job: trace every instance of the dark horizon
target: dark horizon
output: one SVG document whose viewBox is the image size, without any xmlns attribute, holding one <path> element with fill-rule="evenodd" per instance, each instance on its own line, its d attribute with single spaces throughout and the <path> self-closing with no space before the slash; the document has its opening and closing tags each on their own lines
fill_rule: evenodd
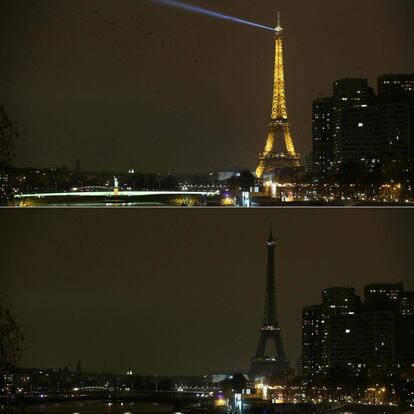
<svg viewBox="0 0 414 414">
<path fill-rule="evenodd" d="M 276 284 L 279 318 L 284 343 L 292 368 L 300 353 L 301 311 L 304 305 L 320 303 L 321 289 L 333 286 L 354 286 L 360 296 L 364 285 L 376 282 L 403 282 L 405 290 L 413 290 L 411 246 L 414 232 L 412 210 L 388 209 L 276 209 L 252 210 L 127 209 L 118 210 L 92 209 L 48 209 L 42 210 L 10 210 L 2 219 L 3 286 L 8 295 L 12 311 L 26 338 L 21 366 L 47 368 L 68 366 L 72 370 L 79 359 L 85 372 L 123 372 L 131 364 L 134 372 L 142 374 L 193 375 L 221 371 L 245 371 L 256 349 L 263 314 L 266 267 L 266 241 L 271 221 L 276 242 Z"/>
<path fill-rule="evenodd" d="M 110 0 L 91 1 L 7 0 L 0 4 L 1 33 L 0 42 L 5 63 L 0 78 L 0 100 L 21 132 L 21 142 L 15 164 L 19 166 L 57 167 L 65 165 L 71 170 L 79 158 L 83 170 L 102 170 L 127 171 L 131 160 L 136 171 L 176 174 L 185 171 L 204 172 L 237 168 L 252 170 L 256 167 L 258 154 L 263 148 L 270 114 L 273 68 L 273 36 L 271 32 L 164 6 L 145 0 L 123 2 L 121 7 Z M 278 9 L 285 30 L 284 47 L 288 113 L 292 126 L 293 141 L 303 158 L 311 149 L 311 104 L 318 95 L 329 96 L 335 79 L 349 77 L 368 78 L 370 86 L 376 88 L 376 77 L 386 73 L 412 73 L 414 60 L 411 44 L 411 16 L 414 11 L 414 4 L 409 0 L 388 1 L 380 0 L 329 2 L 325 0 L 284 2 L 263 1 L 254 5 L 247 0 L 225 0 L 218 4 L 210 0 L 195 0 L 187 3 L 274 27 Z"/>
</svg>

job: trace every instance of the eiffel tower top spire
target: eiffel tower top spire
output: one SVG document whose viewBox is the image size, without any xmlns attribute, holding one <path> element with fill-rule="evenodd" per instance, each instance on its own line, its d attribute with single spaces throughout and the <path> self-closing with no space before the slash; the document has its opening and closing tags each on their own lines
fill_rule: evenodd
<svg viewBox="0 0 414 414">
<path fill-rule="evenodd" d="M 276 243 L 272 235 L 272 227 L 270 230 L 270 235 L 267 241 L 267 268 L 266 287 L 265 302 L 263 322 L 263 327 L 271 326 L 274 328 L 278 327 L 276 300 L 275 283 L 274 258 L 274 251 Z"/>
<path fill-rule="evenodd" d="M 270 226 L 269 237 L 267 241 L 267 242 L 271 244 L 275 244 L 275 241 L 273 237 L 273 226 L 271 221 Z"/>
<path fill-rule="evenodd" d="M 281 34 L 283 31 L 283 29 L 280 22 L 280 13 L 278 10 L 277 17 L 277 25 L 275 29 L 277 35 Z"/>
</svg>

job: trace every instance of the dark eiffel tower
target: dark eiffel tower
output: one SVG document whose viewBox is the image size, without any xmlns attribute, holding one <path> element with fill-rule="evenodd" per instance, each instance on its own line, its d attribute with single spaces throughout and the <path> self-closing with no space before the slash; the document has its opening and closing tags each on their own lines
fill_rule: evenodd
<svg viewBox="0 0 414 414">
<path fill-rule="evenodd" d="M 286 357 L 282 342 L 281 333 L 281 329 L 279 328 L 277 312 L 275 286 L 274 257 L 275 241 L 272 236 L 272 230 L 270 230 L 270 236 L 267 241 L 267 249 L 268 253 L 267 270 L 266 295 L 263 322 L 260 332 L 260 337 L 256 353 L 252 360 L 251 366 L 249 372 L 249 378 L 254 379 L 260 377 L 267 377 L 274 374 L 278 375 L 285 374 L 289 368 L 289 362 Z M 266 355 L 266 344 L 273 341 L 276 353 L 272 355 Z"/>
</svg>

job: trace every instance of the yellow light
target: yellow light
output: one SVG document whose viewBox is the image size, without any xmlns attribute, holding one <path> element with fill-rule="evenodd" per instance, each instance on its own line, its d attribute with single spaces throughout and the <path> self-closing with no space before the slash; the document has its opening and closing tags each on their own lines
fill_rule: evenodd
<svg viewBox="0 0 414 414">
<path fill-rule="evenodd" d="M 268 387 L 265 385 L 263 385 L 262 392 L 262 397 L 263 399 L 267 399 L 268 393 Z"/>
<path fill-rule="evenodd" d="M 224 197 L 226 198 L 222 199 L 222 205 L 225 206 L 233 206 L 234 204 L 234 200 L 230 197 Z"/>
<path fill-rule="evenodd" d="M 275 30 L 275 46 L 274 69 L 274 76 L 273 93 L 271 117 L 271 122 L 269 126 L 269 130 L 266 141 L 264 151 L 259 157 L 259 164 L 256 170 L 257 177 L 261 178 L 266 169 L 270 154 L 274 151 L 275 145 L 276 131 L 282 131 L 284 138 L 287 152 L 291 157 L 296 158 L 295 165 L 299 165 L 298 156 L 295 151 L 292 137 L 290 131 L 290 126 L 288 120 L 285 90 L 284 70 L 283 59 L 283 46 L 282 29 L 279 25 L 280 30 Z"/>
<path fill-rule="evenodd" d="M 215 406 L 218 407 L 226 406 L 227 404 L 226 400 L 222 398 L 215 400 Z"/>
<path fill-rule="evenodd" d="M 262 382 L 259 382 L 255 384 L 255 387 L 257 390 L 261 390 L 263 387 L 264 386 Z"/>
</svg>

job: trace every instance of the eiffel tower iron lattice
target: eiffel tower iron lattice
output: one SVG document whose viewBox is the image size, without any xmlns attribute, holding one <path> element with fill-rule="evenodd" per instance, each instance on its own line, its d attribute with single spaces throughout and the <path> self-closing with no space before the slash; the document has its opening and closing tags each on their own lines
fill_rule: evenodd
<svg viewBox="0 0 414 414">
<path fill-rule="evenodd" d="M 275 55 L 273 95 L 271 119 L 268 125 L 268 133 L 264 150 L 259 156 L 259 163 L 256 172 L 257 177 L 261 178 L 263 174 L 268 173 L 280 168 L 300 166 L 300 156 L 295 150 L 290 130 L 290 125 L 287 114 L 284 74 L 283 57 L 283 29 L 280 23 L 280 16 L 278 12 L 278 21 L 275 30 Z M 285 142 L 286 152 L 279 152 L 275 151 L 277 139 L 283 137 Z"/>
<path fill-rule="evenodd" d="M 279 328 L 277 311 L 276 298 L 275 273 L 274 268 L 274 251 L 276 243 L 273 238 L 271 229 L 270 235 L 267 241 L 267 271 L 266 292 L 263 322 L 260 332 L 259 342 L 256 353 L 252 360 L 249 375 L 251 379 L 259 377 L 266 377 L 275 374 L 285 374 L 289 368 L 289 362 L 286 357 L 283 346 L 281 335 L 281 329 Z M 269 341 L 274 343 L 276 353 L 273 355 L 266 355 L 266 345 Z"/>
</svg>

